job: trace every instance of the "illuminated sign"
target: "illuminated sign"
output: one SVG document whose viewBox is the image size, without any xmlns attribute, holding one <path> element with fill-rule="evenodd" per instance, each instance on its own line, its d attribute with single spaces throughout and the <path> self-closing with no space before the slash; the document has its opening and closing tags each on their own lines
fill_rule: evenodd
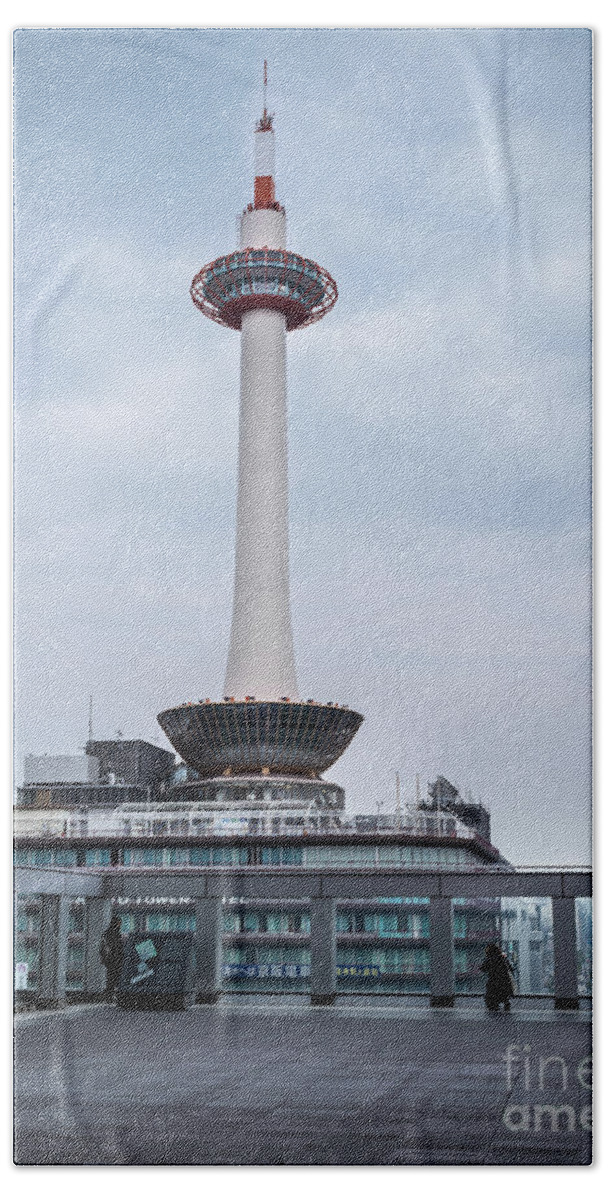
<svg viewBox="0 0 608 1200">
<path fill-rule="evenodd" d="M 368 965 L 359 964 L 355 965 L 338 965 L 336 969 L 336 975 L 339 977 L 378 977 L 381 973 L 380 968 L 375 965 Z"/>
<path fill-rule="evenodd" d="M 242 979 L 253 978 L 297 978 L 310 976 L 310 964 L 232 964 L 224 964 L 223 973 L 225 977 Z"/>
</svg>

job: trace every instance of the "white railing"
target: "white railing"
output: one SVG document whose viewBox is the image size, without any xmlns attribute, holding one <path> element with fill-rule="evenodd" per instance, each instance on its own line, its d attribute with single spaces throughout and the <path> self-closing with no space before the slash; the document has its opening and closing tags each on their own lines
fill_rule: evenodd
<svg viewBox="0 0 608 1200">
<path fill-rule="evenodd" d="M 115 838 L 142 837 L 146 838 L 263 836 L 304 838 L 315 835 L 349 837 L 359 835 L 391 835 L 400 834 L 424 838 L 429 836 L 474 839 L 478 833 L 447 813 L 432 814 L 411 810 L 398 814 L 360 814 L 345 816 L 334 814 L 307 814 L 301 817 L 276 815 L 276 810 L 252 816 L 251 813 L 213 813 L 193 807 L 169 810 L 155 805 L 144 806 L 126 805 L 109 813 L 93 809 L 78 812 L 15 812 L 14 832 L 17 837 L 51 837 L 71 840 L 80 838 L 103 837 Z"/>
</svg>

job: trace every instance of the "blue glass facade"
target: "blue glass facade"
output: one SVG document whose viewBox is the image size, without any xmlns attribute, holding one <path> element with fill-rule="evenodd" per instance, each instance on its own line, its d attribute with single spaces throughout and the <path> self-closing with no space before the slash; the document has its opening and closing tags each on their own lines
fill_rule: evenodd
<svg viewBox="0 0 608 1200">
<path fill-rule="evenodd" d="M 81 846 L 70 848 L 14 848 L 15 866 L 45 867 L 60 866 L 101 866 L 118 865 L 167 869 L 176 867 L 243 866 L 309 867 L 317 868 L 348 867 L 417 866 L 442 869 L 479 865 L 480 859 L 475 849 L 464 845 L 422 845 L 346 839 L 341 842 L 333 832 L 331 843 L 327 837 L 323 843 L 314 841 L 312 835 L 302 836 L 290 843 L 268 843 L 244 837 L 239 845 L 226 839 L 216 839 L 215 844 L 193 844 L 194 838 L 184 839 L 183 844 L 159 843 L 157 839 L 146 839 L 148 844 L 131 845 L 117 844 L 111 849 L 107 846 Z"/>
</svg>

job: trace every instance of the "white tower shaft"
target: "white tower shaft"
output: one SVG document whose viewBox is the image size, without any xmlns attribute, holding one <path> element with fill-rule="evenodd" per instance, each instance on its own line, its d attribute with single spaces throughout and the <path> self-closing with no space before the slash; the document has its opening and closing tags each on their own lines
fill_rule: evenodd
<svg viewBox="0 0 608 1200">
<path fill-rule="evenodd" d="M 256 308 L 243 313 L 241 328 L 241 369 L 237 522 L 233 615 L 224 694 L 241 700 L 246 694 L 261 699 L 297 698 L 289 592 L 287 403 L 286 390 L 286 330 L 284 313 L 272 309 Z M 241 227 L 241 247 L 284 249 L 286 237 L 284 212 L 275 209 L 255 209 L 244 212 Z"/>
</svg>

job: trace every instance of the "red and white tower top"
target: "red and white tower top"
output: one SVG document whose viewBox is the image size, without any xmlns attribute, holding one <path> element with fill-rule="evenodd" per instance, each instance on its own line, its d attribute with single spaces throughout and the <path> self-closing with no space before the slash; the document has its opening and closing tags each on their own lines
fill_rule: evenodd
<svg viewBox="0 0 608 1200">
<path fill-rule="evenodd" d="M 266 97 L 267 67 L 264 63 L 264 100 L 263 113 L 255 128 L 254 200 L 244 208 L 241 219 L 241 249 L 215 260 L 201 269 L 192 281 L 191 297 L 202 313 L 219 323 L 241 331 L 243 314 L 252 309 L 271 309 L 283 313 L 287 331 L 311 324 L 325 315 L 335 304 L 338 295 L 335 280 L 318 264 L 286 250 L 286 212 L 276 198 L 275 177 L 275 135 L 272 114 L 268 111 Z"/>
<path fill-rule="evenodd" d="M 264 101 L 263 114 L 256 127 L 255 136 L 255 170 L 254 193 L 254 209 L 273 208 L 276 202 L 274 177 L 275 171 L 275 145 L 273 123 L 273 115 L 268 112 L 267 105 L 267 61 L 264 60 Z"/>
</svg>

